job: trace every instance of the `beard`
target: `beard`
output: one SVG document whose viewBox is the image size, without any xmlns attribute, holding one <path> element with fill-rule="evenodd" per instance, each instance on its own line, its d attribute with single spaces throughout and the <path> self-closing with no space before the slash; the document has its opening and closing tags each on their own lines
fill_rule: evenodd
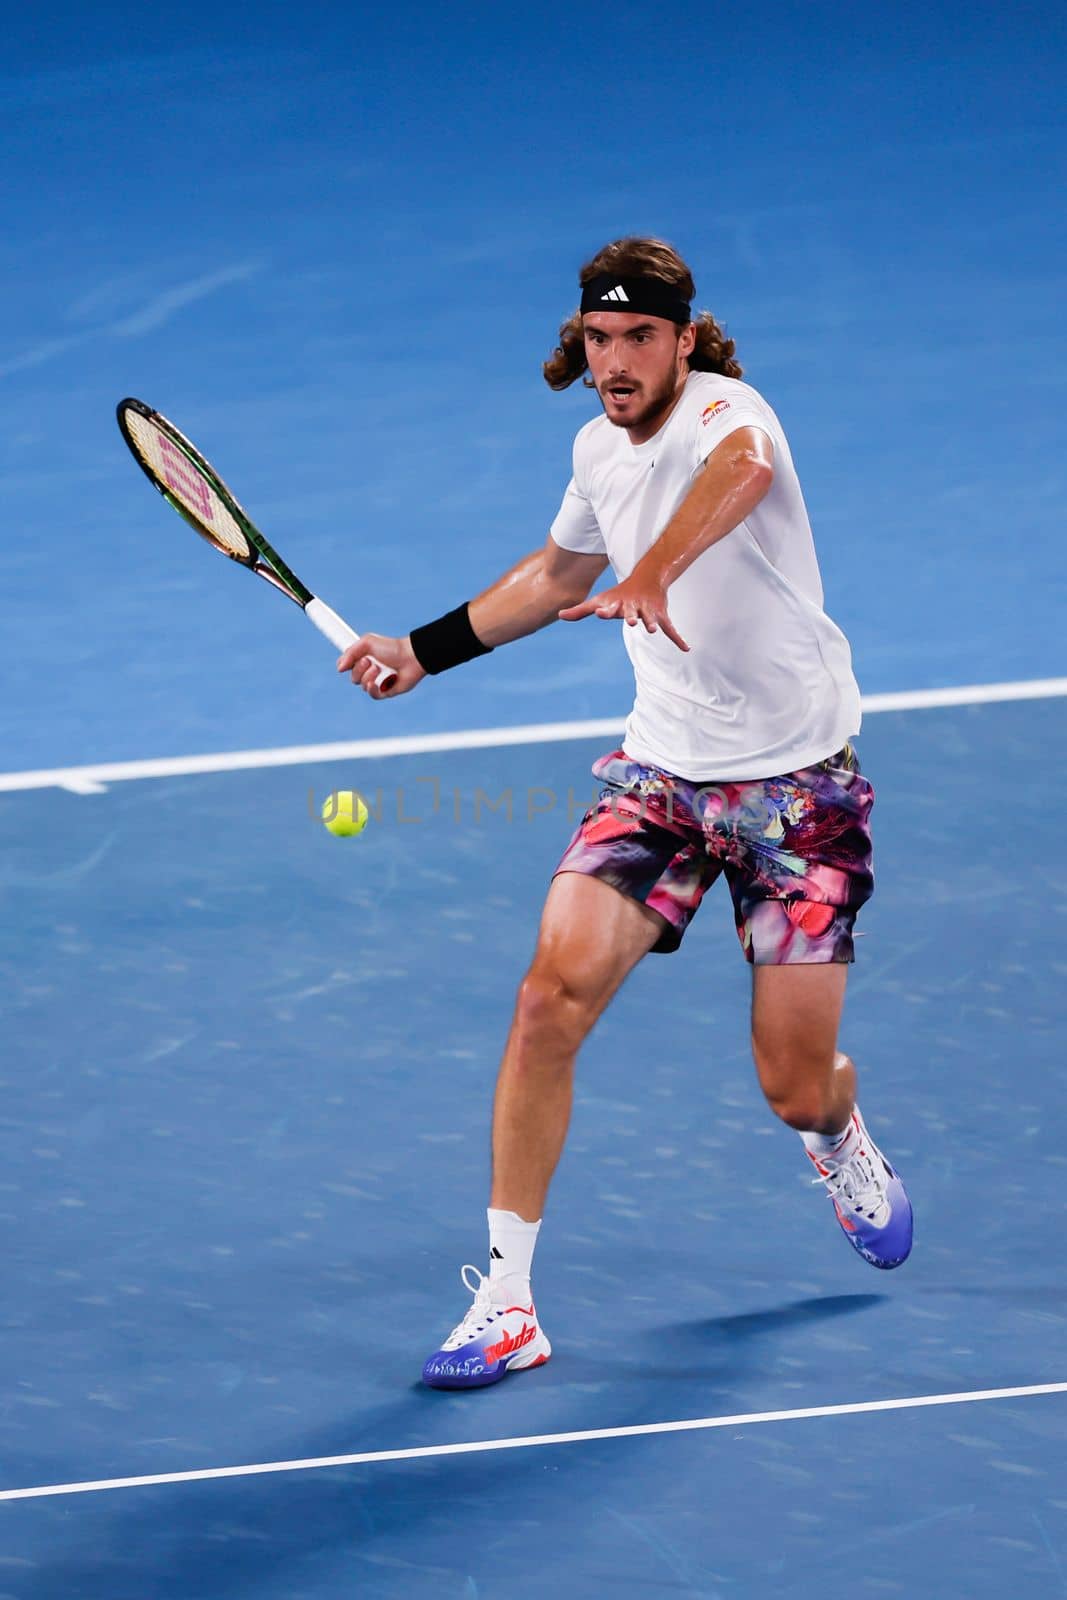
<svg viewBox="0 0 1067 1600">
<path fill-rule="evenodd" d="M 679 373 L 673 369 L 654 390 L 645 390 L 640 386 L 633 386 L 638 403 L 634 410 L 627 414 L 624 421 L 614 421 L 610 414 L 602 391 L 598 388 L 597 392 L 609 421 L 614 425 L 629 428 L 646 428 L 668 412 L 677 394 Z M 610 390 L 610 384 L 605 384 L 605 390 Z M 639 403 L 643 395 L 643 404 Z"/>
</svg>

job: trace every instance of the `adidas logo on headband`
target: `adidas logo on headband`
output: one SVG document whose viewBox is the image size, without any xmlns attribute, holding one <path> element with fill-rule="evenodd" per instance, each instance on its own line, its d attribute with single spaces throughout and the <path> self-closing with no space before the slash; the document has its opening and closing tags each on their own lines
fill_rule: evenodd
<svg viewBox="0 0 1067 1600">
<path fill-rule="evenodd" d="M 625 309 L 629 313 L 650 315 L 668 319 L 682 326 L 690 321 L 690 304 L 683 297 L 678 287 L 650 274 L 617 275 L 613 272 L 596 275 L 582 286 L 580 313 Z"/>
</svg>

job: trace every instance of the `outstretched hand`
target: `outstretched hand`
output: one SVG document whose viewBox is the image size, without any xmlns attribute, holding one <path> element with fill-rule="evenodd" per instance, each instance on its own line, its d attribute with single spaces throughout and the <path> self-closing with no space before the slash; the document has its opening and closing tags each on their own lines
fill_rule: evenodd
<svg viewBox="0 0 1067 1600">
<path fill-rule="evenodd" d="M 621 619 L 632 627 L 641 622 L 649 634 L 661 630 L 680 650 L 688 652 L 690 647 L 676 630 L 669 617 L 665 587 L 656 581 L 640 577 L 635 573 L 621 583 L 604 590 L 577 605 L 561 610 L 558 614 L 560 621 L 577 621 L 591 615 L 606 619 Z"/>
</svg>

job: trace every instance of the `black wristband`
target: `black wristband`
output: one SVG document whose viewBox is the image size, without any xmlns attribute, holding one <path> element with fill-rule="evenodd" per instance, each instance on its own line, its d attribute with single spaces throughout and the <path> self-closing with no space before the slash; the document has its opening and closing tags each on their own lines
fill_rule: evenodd
<svg viewBox="0 0 1067 1600">
<path fill-rule="evenodd" d="M 427 674 L 436 675 L 476 657 L 490 652 L 492 648 L 482 643 L 474 632 L 469 615 L 469 602 L 435 620 L 412 631 L 410 638 L 412 649 L 420 665 Z"/>
</svg>

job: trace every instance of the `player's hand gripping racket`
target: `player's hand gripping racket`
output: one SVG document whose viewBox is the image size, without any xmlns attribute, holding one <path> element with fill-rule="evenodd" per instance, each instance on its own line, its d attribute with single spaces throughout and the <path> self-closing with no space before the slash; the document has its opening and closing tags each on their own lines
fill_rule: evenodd
<svg viewBox="0 0 1067 1600">
<path fill-rule="evenodd" d="M 184 435 L 162 415 L 137 399 L 125 398 L 116 409 L 120 429 L 134 457 L 166 501 L 214 548 L 261 576 L 300 606 L 316 627 L 342 652 L 360 637 L 332 609 L 308 590 L 276 553 L 211 466 Z M 375 686 L 386 691 L 396 682 L 396 671 L 371 658 L 378 673 Z"/>
</svg>

